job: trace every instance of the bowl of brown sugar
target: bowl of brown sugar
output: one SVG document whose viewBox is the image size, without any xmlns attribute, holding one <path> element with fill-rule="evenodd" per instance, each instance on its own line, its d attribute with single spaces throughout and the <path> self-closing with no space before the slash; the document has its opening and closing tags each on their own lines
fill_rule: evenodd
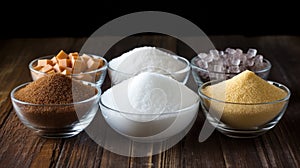
<svg viewBox="0 0 300 168">
<path fill-rule="evenodd" d="M 11 91 L 11 100 L 16 113 L 22 123 L 29 128 L 33 129 L 35 133 L 43 137 L 52 138 L 68 138 L 76 135 L 82 131 L 90 124 L 99 108 L 98 104 L 101 93 L 101 89 L 97 86 L 91 83 L 75 80 L 65 75 L 56 73 L 42 77 L 32 82 L 25 83 L 18 86 Z"/>
<path fill-rule="evenodd" d="M 199 95 L 201 98 L 201 106 L 203 112 L 210 124 L 214 126 L 220 132 L 230 137 L 241 138 L 249 138 L 256 137 L 265 133 L 273 128 L 280 120 L 284 114 L 287 108 L 291 93 L 289 89 L 285 85 L 272 81 L 267 81 L 257 75 L 251 71 L 247 70 L 229 79 L 222 81 L 210 81 L 203 84 L 198 90 Z"/>
</svg>

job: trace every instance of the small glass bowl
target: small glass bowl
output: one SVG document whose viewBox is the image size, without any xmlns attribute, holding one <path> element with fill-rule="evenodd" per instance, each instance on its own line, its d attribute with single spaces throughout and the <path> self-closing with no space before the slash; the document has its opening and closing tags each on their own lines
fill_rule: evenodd
<svg viewBox="0 0 300 168">
<path fill-rule="evenodd" d="M 37 135 L 48 138 L 66 138 L 74 136 L 78 134 L 86 128 L 90 124 L 99 108 L 99 104 L 98 104 L 101 93 L 101 89 L 93 84 L 85 82 L 81 82 L 87 85 L 89 85 L 97 90 L 94 96 L 88 99 L 78 102 L 67 104 L 35 104 L 18 100 L 14 97 L 15 93 L 22 88 L 26 87 L 30 82 L 19 85 L 13 89 L 10 94 L 12 103 L 16 113 L 21 122 L 30 129 L 34 130 Z"/>
<path fill-rule="evenodd" d="M 279 83 L 271 81 L 267 82 L 283 90 L 288 94 L 282 99 L 271 102 L 261 103 L 254 103 L 250 104 L 244 103 L 236 103 L 226 102 L 209 97 L 202 92 L 202 89 L 208 86 L 219 82 L 215 81 L 205 82 L 198 90 L 201 100 L 201 104 L 202 110 L 208 121 L 219 131 L 225 135 L 236 138 L 249 138 L 256 137 L 263 134 L 274 127 L 277 124 L 284 114 L 288 105 L 289 99 L 291 94 L 289 89 L 285 86 Z"/>
<path fill-rule="evenodd" d="M 181 62 L 183 62 L 186 66 L 182 69 L 178 71 L 174 72 L 168 72 L 160 68 L 149 66 L 151 67 L 146 67 L 142 69 L 134 74 L 131 74 L 116 70 L 115 66 L 114 68 L 111 62 L 109 62 L 108 67 L 108 74 L 110 78 L 112 86 L 132 77 L 142 72 L 148 71 L 149 72 L 156 72 L 165 75 L 169 76 L 180 82 L 184 84 L 187 82 L 189 76 L 190 70 L 190 64 L 188 60 L 182 57 L 176 55 L 172 55 L 174 58 Z"/>
<path fill-rule="evenodd" d="M 102 57 L 96 55 L 88 54 L 88 55 L 93 57 L 94 58 L 101 59 L 105 62 L 104 63 L 103 67 L 100 68 L 92 71 L 84 72 L 83 72 L 76 74 L 66 75 L 74 79 L 93 83 L 100 87 L 101 87 L 105 79 L 107 71 L 107 64 L 108 64 L 106 59 Z M 31 73 L 31 76 L 33 80 L 36 80 L 46 75 L 47 75 L 47 73 L 41 72 L 34 69 L 33 67 L 35 67 L 40 59 L 50 59 L 54 57 L 56 55 L 50 55 L 48 56 L 40 57 L 31 61 L 29 64 L 29 68 Z"/>
<path fill-rule="evenodd" d="M 221 79 L 226 80 L 231 78 L 237 75 L 242 72 L 236 73 L 230 73 L 220 72 L 208 71 L 207 69 L 199 68 L 201 67 L 197 66 L 196 61 L 199 59 L 197 55 L 196 57 L 195 57 L 191 60 L 191 64 L 192 74 L 194 80 L 198 86 L 200 86 L 204 83 L 213 80 L 219 80 Z M 265 69 L 257 70 L 258 71 L 253 71 L 255 74 L 266 80 L 267 80 L 268 76 L 272 66 L 269 60 L 268 60 L 264 58 L 263 61 L 266 65 L 267 65 Z"/>
<path fill-rule="evenodd" d="M 189 130 L 197 117 L 199 106 L 200 98 L 192 104 L 182 109 L 176 111 L 172 111 L 164 113 L 142 113 L 127 112 L 112 108 L 108 104 L 112 103 L 105 97 L 107 97 L 104 93 L 101 97 L 99 102 L 101 111 L 103 116 L 110 127 L 120 134 L 134 141 L 141 142 L 159 142 L 175 136 L 184 136 Z"/>
</svg>

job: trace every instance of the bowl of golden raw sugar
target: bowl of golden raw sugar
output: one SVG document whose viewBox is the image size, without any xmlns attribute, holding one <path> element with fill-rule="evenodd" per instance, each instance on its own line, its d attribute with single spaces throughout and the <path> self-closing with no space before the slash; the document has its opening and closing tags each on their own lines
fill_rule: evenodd
<svg viewBox="0 0 300 168">
<path fill-rule="evenodd" d="M 291 93 L 287 87 L 277 82 L 264 80 L 251 71 L 247 70 L 230 79 L 223 81 L 210 81 L 205 83 L 199 87 L 198 92 L 201 98 L 201 103 L 202 109 L 208 121 L 220 132 L 230 137 L 245 138 L 256 137 L 263 134 L 274 127 L 282 117 L 286 110 Z"/>
<path fill-rule="evenodd" d="M 44 56 L 37 58 L 33 60 L 29 63 L 29 67 L 31 74 L 33 80 L 36 80 L 46 75 L 57 73 L 63 74 L 70 77 L 75 79 L 92 83 L 96 84 L 97 86 L 101 86 L 105 79 L 107 71 L 107 63 L 106 59 L 100 56 L 92 54 L 80 54 L 77 52 L 73 52 L 67 53 L 63 50 L 60 50 L 56 55 L 52 55 Z"/>
</svg>

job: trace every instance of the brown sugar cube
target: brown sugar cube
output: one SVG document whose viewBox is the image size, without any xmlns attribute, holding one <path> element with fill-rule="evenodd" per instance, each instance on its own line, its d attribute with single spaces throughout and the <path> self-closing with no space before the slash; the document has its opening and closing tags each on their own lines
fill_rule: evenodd
<svg viewBox="0 0 300 168">
<path fill-rule="evenodd" d="M 66 75 L 71 75 L 72 73 L 72 69 L 71 69 L 67 67 L 63 72 L 60 73 Z"/>
<path fill-rule="evenodd" d="M 87 69 L 88 71 L 92 71 L 98 69 L 100 62 L 98 61 L 96 61 L 92 58 L 90 58 L 87 62 Z"/>
<path fill-rule="evenodd" d="M 70 59 L 59 59 L 58 62 L 59 66 L 66 67 L 72 67 L 72 64 Z"/>
<path fill-rule="evenodd" d="M 55 56 L 51 59 L 52 63 L 52 67 L 53 66 L 57 63 L 57 60 Z"/>
<path fill-rule="evenodd" d="M 74 53 L 69 53 L 69 58 L 74 57 L 79 57 L 79 56 L 78 52 L 72 52 Z"/>
<path fill-rule="evenodd" d="M 53 67 L 56 72 L 62 72 L 65 68 L 59 65 L 60 64 L 55 64 Z"/>
<path fill-rule="evenodd" d="M 46 66 L 48 64 L 52 65 L 52 61 L 47 59 L 41 59 L 39 60 L 38 61 L 38 65 L 36 66 Z"/>
<path fill-rule="evenodd" d="M 53 69 L 49 71 L 48 70 L 47 74 L 52 74 L 56 73 L 54 69 Z"/>
<path fill-rule="evenodd" d="M 36 66 L 32 68 L 35 70 L 40 71 L 43 67 L 44 66 Z"/>
<path fill-rule="evenodd" d="M 85 69 L 85 63 L 80 59 L 76 59 L 75 61 L 74 59 L 73 69 L 72 67 L 73 71 L 72 70 L 73 74 L 77 74 L 83 72 Z"/>
<path fill-rule="evenodd" d="M 39 71 L 44 72 L 45 72 L 45 73 L 50 71 L 54 68 L 50 65 L 48 64 L 46 65 Z"/>
<path fill-rule="evenodd" d="M 86 64 L 88 60 L 92 58 L 92 57 L 86 54 L 83 54 L 81 57 Z"/>
<path fill-rule="evenodd" d="M 70 53 L 69 56 L 70 61 L 71 60 L 75 60 L 79 58 L 79 55 Z"/>
<path fill-rule="evenodd" d="M 73 56 L 70 57 L 70 59 L 72 64 L 72 68 L 74 66 L 75 62 L 75 61 L 79 60 L 80 62 L 82 60 L 81 57 L 77 56 L 79 57 Z"/>
<path fill-rule="evenodd" d="M 68 54 L 66 53 L 62 50 L 56 55 L 56 59 L 67 59 L 68 58 Z"/>
<path fill-rule="evenodd" d="M 104 61 L 102 59 L 94 58 L 94 61 L 98 63 L 98 67 L 96 68 L 100 68 L 104 65 Z"/>
</svg>

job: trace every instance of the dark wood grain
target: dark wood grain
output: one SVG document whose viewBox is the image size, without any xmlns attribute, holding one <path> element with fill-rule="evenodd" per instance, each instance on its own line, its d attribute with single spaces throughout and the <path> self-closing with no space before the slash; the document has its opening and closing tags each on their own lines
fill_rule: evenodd
<svg viewBox="0 0 300 168">
<path fill-rule="evenodd" d="M 46 55 L 54 54 L 63 49 L 68 52 L 79 51 L 87 38 L 44 38 L 22 39 L 0 39 L 0 70 L 0 157 L 0 167 L 99 167 L 103 168 L 112 167 L 124 167 L 136 168 L 141 167 L 154 168 L 185 167 L 183 168 L 205 167 L 300 167 L 300 116 L 299 112 L 300 106 L 300 82 L 299 78 L 300 70 L 300 37 L 294 36 L 214 36 L 210 38 L 217 49 L 223 50 L 228 47 L 239 48 L 246 50 L 250 48 L 255 48 L 273 63 L 269 79 L 285 84 L 289 87 L 292 93 L 287 111 L 279 123 L 271 130 L 265 134 L 256 138 L 248 139 L 236 139 L 227 137 L 216 131 L 204 142 L 199 143 L 197 139 L 205 118 L 200 109 L 197 119 L 192 128 L 182 140 L 167 151 L 147 157 L 128 157 L 119 155 L 106 150 L 96 143 L 84 132 L 74 137 L 66 139 L 49 139 L 38 137 L 21 123 L 12 107 L 9 94 L 12 89 L 20 84 L 31 80 L 28 64 L 34 58 Z M 150 36 L 141 34 L 129 37 L 122 40 L 109 49 L 105 56 L 108 61 L 137 46 L 155 46 L 163 48 L 182 56 L 190 60 L 196 53 L 182 42 L 172 37 L 155 34 Z M 110 81 L 107 77 L 102 87 L 103 92 L 110 87 Z"/>
</svg>

